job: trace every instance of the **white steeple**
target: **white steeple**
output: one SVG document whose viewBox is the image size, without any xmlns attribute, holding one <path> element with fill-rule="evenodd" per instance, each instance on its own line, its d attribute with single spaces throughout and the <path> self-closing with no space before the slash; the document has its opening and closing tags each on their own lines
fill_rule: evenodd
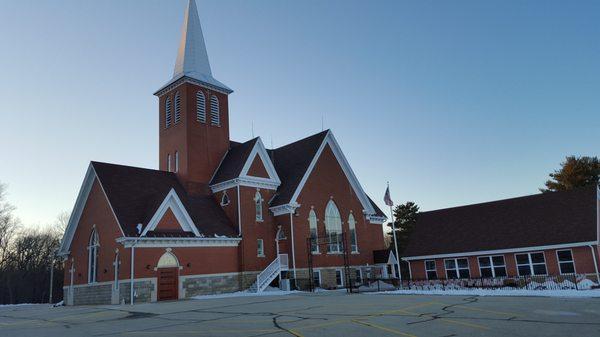
<svg viewBox="0 0 600 337">
<path fill-rule="evenodd" d="M 222 83 L 213 78 L 207 52 L 200 22 L 195 0 L 189 0 L 184 19 L 181 38 L 178 51 L 177 58 L 172 79 L 163 88 L 173 83 L 177 80 L 185 76 L 199 81 L 227 92 L 232 92 L 232 90 Z"/>
</svg>

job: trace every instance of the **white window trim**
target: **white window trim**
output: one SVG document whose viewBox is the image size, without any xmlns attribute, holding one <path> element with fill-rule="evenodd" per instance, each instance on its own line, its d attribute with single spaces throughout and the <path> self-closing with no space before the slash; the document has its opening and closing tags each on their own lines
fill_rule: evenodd
<svg viewBox="0 0 600 337">
<path fill-rule="evenodd" d="M 504 267 L 505 271 L 508 277 L 508 270 L 506 264 L 506 260 L 504 256 L 505 255 L 487 255 L 485 256 L 478 256 L 477 259 L 477 263 L 479 268 L 480 276 L 481 278 L 482 276 L 483 278 L 481 268 L 482 270 L 482 266 L 480 264 L 479 259 L 482 258 L 488 258 L 490 265 L 489 267 L 483 267 L 484 268 L 491 268 L 492 276 L 492 277 L 496 278 L 495 269 L 497 267 Z M 505 264 L 496 266 L 493 262 L 493 257 L 502 257 L 504 263 Z"/>
<path fill-rule="evenodd" d="M 92 231 L 89 239 L 87 248 L 88 252 L 88 284 L 97 283 L 98 269 L 98 248 L 100 247 L 100 243 L 99 236 L 96 229 L 94 224 Z M 96 241 L 95 240 L 97 237 L 97 241 L 92 244 L 92 240 Z"/>
<path fill-rule="evenodd" d="M 344 275 L 344 270 L 340 268 L 336 268 L 335 271 L 336 287 L 341 288 L 339 287 L 344 287 L 345 282 Z M 337 274 L 338 270 L 340 273 L 340 278 L 341 284 L 338 284 L 337 281 Z"/>
<path fill-rule="evenodd" d="M 350 211 L 350 215 L 348 217 L 348 223 L 349 233 L 351 237 L 350 238 L 351 253 L 354 254 L 359 254 L 357 229 L 356 228 L 357 221 L 353 215 L 352 211 Z M 352 244 L 352 229 L 350 226 L 351 222 L 350 219 L 354 220 L 353 221 L 354 229 L 354 238 L 355 244 L 353 248 Z"/>
<path fill-rule="evenodd" d="M 179 171 L 179 155 L 178 151 L 175 151 L 175 173 L 178 173 Z"/>
<path fill-rule="evenodd" d="M 515 253 L 513 257 L 514 257 L 516 269 L 519 276 L 547 276 L 548 274 L 548 267 L 546 262 L 547 260 L 545 256 L 545 252 L 543 251 L 535 251 L 533 252 L 527 252 Z M 535 265 L 539 265 L 542 263 L 532 263 L 531 254 L 536 254 L 538 253 L 542 253 L 544 258 L 544 265 L 546 270 L 546 274 L 534 274 L 534 271 L 533 266 Z M 528 257 L 528 263 L 530 270 L 531 274 L 529 275 L 521 275 L 519 271 L 519 266 L 525 266 L 525 264 L 519 264 L 517 260 L 516 255 L 527 255 Z"/>
<path fill-rule="evenodd" d="M 255 194 L 254 200 L 255 204 L 255 221 L 258 222 L 262 222 L 264 221 L 263 212 L 263 199 L 261 193 L 257 190 Z"/>
<path fill-rule="evenodd" d="M 463 279 L 460 275 L 460 270 L 463 269 L 467 269 L 469 272 L 469 278 L 471 278 L 470 269 L 470 263 L 469 259 L 465 257 L 460 257 L 462 258 L 454 258 L 444 259 L 444 266 L 446 277 L 446 279 L 450 279 L 448 276 L 448 270 L 449 270 L 446 266 L 446 261 L 450 260 L 454 260 L 455 264 L 455 266 L 454 270 L 456 271 L 457 275 L 457 279 Z M 467 262 L 467 267 L 465 268 L 459 268 L 458 265 L 458 260 L 460 259 L 465 259 Z"/>
<path fill-rule="evenodd" d="M 225 190 L 222 195 L 220 204 L 221 206 L 225 206 L 229 205 L 231 201 Z M 226 198 L 226 202 L 224 201 Z"/>
<path fill-rule="evenodd" d="M 120 266 L 119 251 L 120 250 L 116 249 L 115 254 L 115 259 L 113 263 L 114 269 L 114 289 L 117 290 L 119 289 L 119 274 Z"/>
<path fill-rule="evenodd" d="M 196 118 L 198 122 L 205 124 L 206 122 L 206 95 L 201 91 L 203 90 L 199 90 L 196 94 Z M 201 103 L 200 101 L 200 96 L 202 101 Z"/>
<path fill-rule="evenodd" d="M 559 259 L 558 252 L 561 251 L 570 251 L 571 255 L 571 261 L 563 261 L 562 263 L 566 263 L 571 262 L 573 265 L 574 274 L 578 273 L 577 272 L 574 256 L 572 249 L 561 249 L 555 251 L 556 258 L 559 270 L 559 272 L 561 275 L 570 274 L 572 273 L 563 273 L 562 271 L 561 264 L 560 266 L 561 262 Z"/>
<path fill-rule="evenodd" d="M 265 257 L 264 248 L 264 240 L 262 239 L 257 239 L 257 257 Z M 260 245 L 259 243 L 260 241 Z"/>
<path fill-rule="evenodd" d="M 440 279 L 439 278 L 437 274 L 437 264 L 435 259 L 428 259 L 430 260 L 425 260 L 424 263 L 425 275 L 427 279 L 430 279 L 428 275 L 428 272 L 432 271 L 435 272 L 436 276 L 436 279 Z M 429 261 L 433 261 L 434 265 L 434 269 L 433 270 L 427 269 L 427 262 L 431 262 Z M 396 270 L 394 269 L 393 269 L 394 271 Z"/>
<path fill-rule="evenodd" d="M 320 250 L 318 242 L 318 222 L 319 220 L 317 216 L 313 206 L 311 206 L 311 210 L 309 212 L 308 223 L 309 221 L 309 238 L 312 233 L 311 222 L 311 214 L 314 214 L 315 222 L 315 246 L 316 250 L 312 250 L 312 244 L 311 247 L 311 253 L 317 255 L 315 254 L 320 254 Z"/>
<path fill-rule="evenodd" d="M 167 172 L 171 172 L 171 154 L 167 154 Z"/>
<path fill-rule="evenodd" d="M 211 95 L 210 100 L 210 124 L 214 126 L 219 126 L 221 125 L 220 121 L 220 103 L 218 97 L 214 95 Z"/>
<path fill-rule="evenodd" d="M 324 219 L 326 236 L 329 242 L 334 234 L 337 240 L 343 232 L 343 224 L 339 210 L 336 203 L 331 198 L 327 204 L 325 210 L 325 217 Z M 342 242 L 338 241 L 335 243 L 328 242 L 327 246 L 327 254 L 342 254 Z M 330 208 L 332 212 L 335 212 L 334 216 L 328 216 L 328 211 Z M 339 220 L 339 224 L 337 223 Z"/>
<path fill-rule="evenodd" d="M 319 282 L 318 287 L 320 287 L 322 286 L 321 272 L 320 270 L 313 270 L 313 283 L 314 281 L 314 275 L 318 275 L 318 284 Z M 317 286 L 317 285 L 313 285 L 316 286 Z"/>
</svg>

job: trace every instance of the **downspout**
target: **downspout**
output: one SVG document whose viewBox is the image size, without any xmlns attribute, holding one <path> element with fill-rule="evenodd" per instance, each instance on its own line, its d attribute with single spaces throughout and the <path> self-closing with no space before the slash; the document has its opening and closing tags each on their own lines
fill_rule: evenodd
<svg viewBox="0 0 600 337">
<path fill-rule="evenodd" d="M 597 247 L 592 246 L 594 245 L 589 245 L 589 247 L 591 250 L 595 271 L 595 272 L 597 279 L 597 283 L 600 283 L 600 276 L 596 257 L 596 253 Z"/>
<path fill-rule="evenodd" d="M 130 274 L 131 272 L 130 279 L 130 304 L 133 305 L 134 303 L 134 266 L 135 246 L 135 242 L 131 247 L 131 259 L 130 266 L 131 264 L 131 269 Z"/>
<path fill-rule="evenodd" d="M 297 290 L 297 287 L 296 270 L 295 251 L 294 232 L 293 217 L 293 213 L 294 211 L 293 208 L 291 212 L 290 210 L 290 223 L 291 231 L 292 251 L 292 256 L 293 270 L 294 284 Z"/>
<path fill-rule="evenodd" d="M 237 189 L 237 205 L 238 221 L 238 225 L 239 235 L 241 238 L 242 232 L 241 219 L 241 215 L 240 196 L 240 186 L 238 182 Z"/>
<path fill-rule="evenodd" d="M 138 237 L 132 245 L 131 248 L 131 269 L 130 274 L 131 272 L 130 279 L 130 304 L 133 305 L 134 303 L 134 264 L 135 250 L 135 246 L 138 242 L 141 237 Z"/>
</svg>

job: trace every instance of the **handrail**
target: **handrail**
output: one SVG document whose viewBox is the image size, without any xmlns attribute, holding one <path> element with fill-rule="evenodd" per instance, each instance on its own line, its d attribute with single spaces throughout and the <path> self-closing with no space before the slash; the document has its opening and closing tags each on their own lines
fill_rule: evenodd
<svg viewBox="0 0 600 337">
<path fill-rule="evenodd" d="M 258 292 L 261 292 L 265 286 L 266 287 L 272 280 L 272 275 L 281 269 L 280 256 L 276 257 L 262 272 L 257 275 L 257 279 L 256 283 Z M 268 283 L 265 285 L 266 281 Z"/>
</svg>

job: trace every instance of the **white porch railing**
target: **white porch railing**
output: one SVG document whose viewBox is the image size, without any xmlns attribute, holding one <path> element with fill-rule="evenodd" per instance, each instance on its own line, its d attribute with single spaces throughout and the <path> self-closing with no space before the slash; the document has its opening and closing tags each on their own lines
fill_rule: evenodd
<svg viewBox="0 0 600 337">
<path fill-rule="evenodd" d="M 283 271 L 288 270 L 289 267 L 288 262 L 288 254 L 279 254 L 277 258 L 272 261 L 261 273 L 257 275 L 257 279 L 255 283 L 251 288 L 257 292 L 261 292 Z"/>
</svg>

